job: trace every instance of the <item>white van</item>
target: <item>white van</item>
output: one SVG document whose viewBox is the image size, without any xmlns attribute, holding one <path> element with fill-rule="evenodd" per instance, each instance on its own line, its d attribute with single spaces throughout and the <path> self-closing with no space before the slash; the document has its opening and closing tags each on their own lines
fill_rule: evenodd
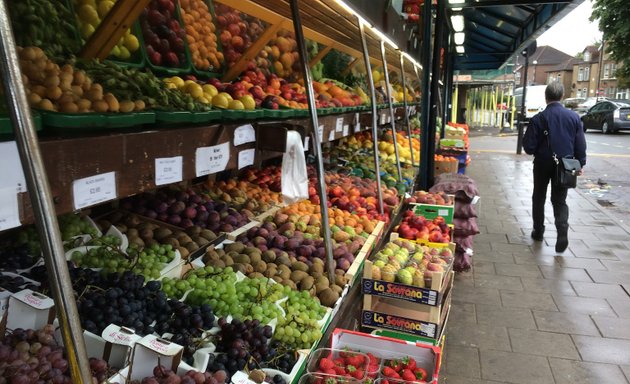
<svg viewBox="0 0 630 384">
<path fill-rule="evenodd" d="M 544 110 L 546 106 L 545 93 L 546 85 L 533 85 L 527 87 L 525 106 L 525 120 L 528 120 L 538 113 Z M 523 88 L 519 87 L 514 92 L 516 112 L 516 116 L 520 116 L 521 106 L 523 95 Z"/>
</svg>

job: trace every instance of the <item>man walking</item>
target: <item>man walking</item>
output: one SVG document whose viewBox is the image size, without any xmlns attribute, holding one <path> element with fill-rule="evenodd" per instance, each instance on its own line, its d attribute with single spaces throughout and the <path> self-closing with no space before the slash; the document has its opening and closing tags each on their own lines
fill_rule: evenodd
<svg viewBox="0 0 630 384">
<path fill-rule="evenodd" d="M 553 207 L 557 237 L 555 249 L 558 253 L 564 252 L 568 246 L 568 223 L 569 211 L 566 201 L 568 189 L 554 184 L 556 163 L 553 157 L 555 151 L 557 158 L 572 157 L 578 159 L 583 167 L 586 162 L 586 145 L 582 123 L 576 113 L 565 108 L 560 102 L 563 97 L 564 89 L 561 83 L 553 82 L 545 88 L 546 109 L 532 118 L 523 139 L 523 146 L 526 153 L 534 156 L 533 174 L 534 184 L 532 199 L 533 230 L 530 236 L 536 241 L 542 241 L 545 228 L 544 223 L 544 209 L 548 185 L 551 180 L 551 200 Z"/>
</svg>

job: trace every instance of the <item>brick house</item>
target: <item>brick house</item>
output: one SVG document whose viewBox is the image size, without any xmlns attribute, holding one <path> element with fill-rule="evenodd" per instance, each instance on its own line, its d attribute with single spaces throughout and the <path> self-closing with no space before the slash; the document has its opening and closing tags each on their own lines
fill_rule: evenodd
<svg viewBox="0 0 630 384">
<path fill-rule="evenodd" d="M 574 58 L 570 58 L 564 62 L 554 67 L 550 68 L 547 72 L 547 76 L 546 85 L 554 81 L 558 81 L 564 85 L 566 97 L 570 97 L 572 89 L 573 79 L 573 65 L 579 61 L 578 59 Z"/>
<path fill-rule="evenodd" d="M 600 72 L 600 56 L 601 52 L 596 46 L 592 45 L 585 48 L 583 52 L 583 59 L 576 62 L 573 66 L 571 96 L 584 98 L 591 97 L 602 96 L 615 99 L 630 99 L 630 89 L 619 89 L 617 85 L 617 81 L 615 73 L 619 63 L 611 59 L 609 54 L 604 54 L 601 63 L 602 68 Z M 598 83 L 598 76 L 600 77 L 599 84 L 599 92 L 597 91 Z"/>
<path fill-rule="evenodd" d="M 528 85 L 542 85 L 547 83 L 547 72 L 552 69 L 572 58 L 573 57 L 550 46 L 540 46 L 532 56 L 528 58 L 529 63 L 528 74 Z M 515 78 L 517 88 L 518 87 L 523 85 L 524 65 L 524 58 L 522 57 L 517 58 Z"/>
</svg>

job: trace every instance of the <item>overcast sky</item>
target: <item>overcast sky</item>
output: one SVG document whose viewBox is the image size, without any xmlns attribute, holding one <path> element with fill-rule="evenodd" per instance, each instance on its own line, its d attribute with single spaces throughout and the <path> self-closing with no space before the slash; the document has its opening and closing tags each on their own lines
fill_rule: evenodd
<svg viewBox="0 0 630 384">
<path fill-rule="evenodd" d="M 537 46 L 549 45 L 568 54 L 573 55 L 583 50 L 586 46 L 591 44 L 596 40 L 601 39 L 601 33 L 598 28 L 598 23 L 589 21 L 592 11 L 592 4 L 591 0 L 586 0 L 579 6 L 553 26 L 537 39 Z"/>
</svg>

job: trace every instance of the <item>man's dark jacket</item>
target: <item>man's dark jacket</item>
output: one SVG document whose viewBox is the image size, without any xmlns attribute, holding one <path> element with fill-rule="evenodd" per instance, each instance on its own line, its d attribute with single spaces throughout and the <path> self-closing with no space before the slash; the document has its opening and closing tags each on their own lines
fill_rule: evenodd
<svg viewBox="0 0 630 384">
<path fill-rule="evenodd" d="M 552 152 L 548 147 L 547 138 L 544 134 L 545 129 L 542 119 L 542 115 L 547 122 L 550 133 L 551 146 L 559 158 L 566 157 L 574 157 L 579 160 L 583 167 L 586 163 L 586 143 L 582 123 L 578 115 L 574 112 L 566 108 L 558 102 L 553 102 L 548 104 L 545 110 L 536 115 L 531 119 L 523 140 L 523 146 L 526 153 L 536 156 L 534 162 L 545 161 L 549 161 L 552 157 Z"/>
</svg>

